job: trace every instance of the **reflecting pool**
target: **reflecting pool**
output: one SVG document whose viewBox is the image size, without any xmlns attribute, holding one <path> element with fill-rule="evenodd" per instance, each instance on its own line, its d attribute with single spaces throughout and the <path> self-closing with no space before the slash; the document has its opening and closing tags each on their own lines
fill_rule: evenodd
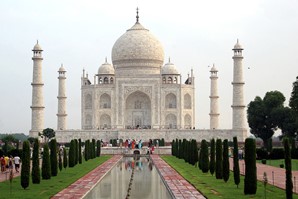
<svg viewBox="0 0 298 199">
<path fill-rule="evenodd" d="M 107 199 L 123 199 L 127 198 L 136 199 L 163 199 L 172 198 L 171 196 L 150 159 L 146 157 L 142 157 L 135 159 L 132 157 L 123 157 L 112 170 L 104 176 L 104 178 L 83 198 L 88 199 L 102 198 Z"/>
</svg>

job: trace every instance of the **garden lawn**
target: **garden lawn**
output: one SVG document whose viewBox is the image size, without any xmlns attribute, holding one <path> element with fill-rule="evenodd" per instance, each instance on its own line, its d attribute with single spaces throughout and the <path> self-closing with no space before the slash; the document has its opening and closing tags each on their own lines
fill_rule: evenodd
<svg viewBox="0 0 298 199">
<path fill-rule="evenodd" d="M 226 183 L 221 179 L 216 179 L 214 173 L 213 177 L 210 173 L 203 173 L 199 168 L 186 163 L 183 159 L 179 159 L 173 156 L 169 156 L 163 155 L 165 156 L 160 156 L 170 165 L 181 175 L 205 196 L 210 199 L 215 198 L 237 199 L 244 198 L 264 198 L 264 186 L 262 182 L 258 182 L 257 187 L 257 191 L 256 195 L 244 195 L 244 178 L 245 177 L 241 176 L 241 180 L 238 188 L 234 183 L 233 172 L 230 172 L 230 176 L 228 182 Z M 285 190 L 280 189 L 271 185 L 267 184 L 266 193 L 267 198 L 275 198 L 273 199 L 280 198 L 286 198 Z M 293 195 L 293 198 L 298 198 L 298 195 Z"/>
<path fill-rule="evenodd" d="M 72 168 L 67 167 L 60 172 L 59 170 L 57 176 L 53 177 L 49 180 L 41 180 L 40 184 L 32 184 L 31 175 L 30 176 L 30 182 L 29 187 L 24 190 L 21 186 L 20 177 L 14 178 L 10 187 L 10 181 L 5 181 L 0 183 L 0 188 L 1 192 L 0 194 L 0 198 L 8 198 L 13 199 L 11 198 L 34 199 L 47 199 L 51 197 L 62 190 L 67 187 L 74 182 L 94 169 L 101 164 L 112 157 L 110 156 L 101 156 L 101 157 L 90 159 L 87 161 L 83 160 L 83 164 L 78 164 Z"/>
<path fill-rule="evenodd" d="M 280 164 L 283 164 L 285 167 L 284 159 L 273 160 L 269 160 L 269 158 L 266 162 L 266 165 L 268 165 L 280 168 Z M 292 162 L 292 171 L 298 171 L 298 161 L 297 159 L 293 159 L 291 160 Z M 261 160 L 257 160 L 257 163 L 262 163 Z"/>
</svg>

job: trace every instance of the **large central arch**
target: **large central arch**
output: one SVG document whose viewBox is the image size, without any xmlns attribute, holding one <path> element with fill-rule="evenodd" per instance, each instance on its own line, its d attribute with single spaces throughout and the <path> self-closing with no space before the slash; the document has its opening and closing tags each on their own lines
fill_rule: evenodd
<svg viewBox="0 0 298 199">
<path fill-rule="evenodd" d="M 151 128 L 151 101 L 148 95 L 140 91 L 136 91 L 136 92 L 131 93 L 127 98 L 125 102 L 126 103 L 125 107 L 125 111 L 124 115 L 125 119 L 125 128 Z"/>
</svg>

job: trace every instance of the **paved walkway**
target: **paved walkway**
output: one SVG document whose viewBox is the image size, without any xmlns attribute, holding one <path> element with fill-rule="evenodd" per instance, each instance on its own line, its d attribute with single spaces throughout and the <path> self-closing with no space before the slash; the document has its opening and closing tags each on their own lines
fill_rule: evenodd
<svg viewBox="0 0 298 199">
<path fill-rule="evenodd" d="M 159 171 L 167 184 L 169 188 L 170 188 L 176 199 L 185 199 L 183 198 L 192 199 L 201 199 L 206 198 L 199 192 L 189 183 L 171 167 L 163 160 L 161 159 L 159 155 L 151 155 L 151 157 L 153 161 L 155 166 Z"/>
<path fill-rule="evenodd" d="M 285 179 L 286 181 L 285 173 L 285 169 L 281 168 L 279 168 L 268 165 L 257 163 L 257 178 L 259 181 L 263 181 L 263 175 L 265 171 L 267 174 L 268 183 L 283 189 L 285 189 Z M 293 192 L 298 193 L 298 171 L 292 171 L 293 188 Z M 244 175 L 245 169 L 245 164 L 244 160 L 239 160 L 239 164 L 240 172 L 241 175 Z M 230 170 L 233 170 L 233 160 L 234 159 L 230 158 Z"/>
<path fill-rule="evenodd" d="M 8 180 L 9 180 L 10 170 L 8 169 L 4 172 L 0 172 L 0 182 L 2 182 Z M 17 173 L 16 173 L 14 169 L 13 170 L 13 177 L 21 176 L 20 175 L 21 172 Z M 21 170 L 20 168 L 19 171 Z"/>
<path fill-rule="evenodd" d="M 60 198 L 67 199 L 82 198 L 92 187 L 96 185 L 98 181 L 102 179 L 105 174 L 123 157 L 120 155 L 114 155 L 113 157 L 96 168 L 63 190 L 51 198 L 54 199 L 62 199 Z"/>
</svg>

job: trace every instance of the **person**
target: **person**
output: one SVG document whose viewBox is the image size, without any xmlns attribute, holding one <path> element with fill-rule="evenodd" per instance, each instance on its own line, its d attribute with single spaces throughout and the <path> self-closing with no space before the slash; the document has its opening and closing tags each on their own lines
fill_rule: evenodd
<svg viewBox="0 0 298 199">
<path fill-rule="evenodd" d="M 4 172 L 5 170 L 5 161 L 4 157 L 5 156 L 1 157 L 0 161 L 1 159 L 1 172 Z"/>
<path fill-rule="evenodd" d="M 10 170 L 13 169 L 13 157 L 11 156 L 10 155 L 8 163 L 8 167 Z"/>
<path fill-rule="evenodd" d="M 15 168 L 15 170 L 18 174 L 19 172 L 20 162 L 21 160 L 19 156 L 17 154 L 14 158 Z"/>
</svg>

